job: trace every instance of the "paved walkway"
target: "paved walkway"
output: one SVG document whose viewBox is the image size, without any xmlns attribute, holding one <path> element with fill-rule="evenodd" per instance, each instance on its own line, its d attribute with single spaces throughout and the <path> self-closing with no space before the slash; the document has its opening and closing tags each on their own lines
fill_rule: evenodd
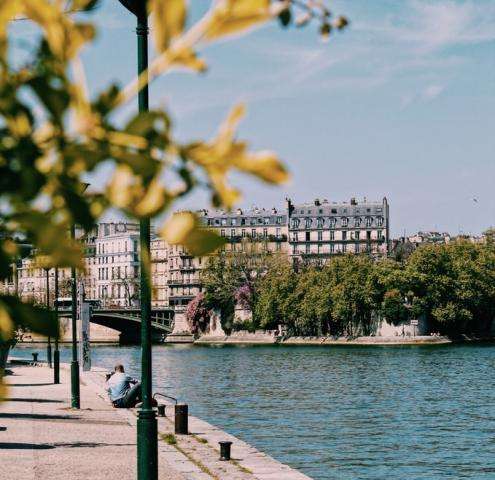
<svg viewBox="0 0 495 480">
<path fill-rule="evenodd" d="M 61 370 L 62 384 L 53 385 L 53 371 L 43 367 L 18 366 L 12 369 L 14 375 L 7 377 L 9 400 L 0 404 L 0 478 L 12 480 L 53 479 L 109 479 L 136 479 L 136 431 L 134 426 L 114 408 L 95 394 L 93 389 L 86 384 L 81 384 L 81 411 L 68 409 L 70 392 L 68 371 Z M 164 464 L 160 468 L 160 480 L 183 480 L 183 476 L 173 472 Z"/>
<path fill-rule="evenodd" d="M 43 366 L 24 366 L 10 367 L 13 373 L 5 378 L 9 384 L 8 400 L 0 403 L 0 477 L 11 480 L 52 479 L 76 480 L 112 479 L 125 480 L 136 479 L 136 409 L 114 409 L 105 397 L 103 373 L 97 370 L 83 374 L 81 381 L 81 410 L 70 410 L 70 386 L 69 371 L 61 369 L 61 384 L 53 385 L 53 371 Z M 283 464 L 214 426 L 194 417 L 189 417 L 189 435 L 173 435 L 173 407 L 167 407 L 167 417 L 158 419 L 159 442 L 159 480 L 311 480 L 307 476 Z M 232 441 L 232 462 L 219 461 L 219 443 L 220 439 Z"/>
</svg>

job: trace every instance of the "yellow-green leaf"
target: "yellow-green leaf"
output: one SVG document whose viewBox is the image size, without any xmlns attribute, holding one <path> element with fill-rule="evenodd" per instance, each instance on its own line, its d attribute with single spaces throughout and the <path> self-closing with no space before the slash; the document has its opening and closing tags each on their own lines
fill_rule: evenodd
<svg viewBox="0 0 495 480">
<path fill-rule="evenodd" d="M 270 8 L 271 4 L 271 0 L 224 0 L 216 3 L 207 29 L 205 35 L 206 39 L 213 40 L 228 35 L 238 34 L 272 18 L 273 14 Z"/>
<path fill-rule="evenodd" d="M 171 64 L 178 66 L 184 67 L 198 72 L 203 72 L 207 70 L 207 66 L 204 60 L 200 59 L 194 51 L 189 48 L 182 48 L 180 49 L 174 50 L 167 52 L 170 57 Z"/>
<path fill-rule="evenodd" d="M 149 12 L 153 14 L 153 35 L 158 52 L 164 52 L 169 46 L 172 39 L 183 32 L 186 20 L 187 8 L 185 0 L 150 0 L 148 3 Z"/>
<path fill-rule="evenodd" d="M 1 302 L 0 305 L 0 338 L 4 341 L 10 340 L 12 338 L 14 331 L 14 324 L 11 317 L 9 313 L 5 307 Z"/>
<path fill-rule="evenodd" d="M 184 246 L 190 254 L 197 256 L 205 255 L 217 249 L 225 243 L 225 239 L 219 236 L 215 233 L 204 228 L 200 225 L 197 216 L 191 212 L 179 212 L 171 216 L 164 225 L 160 232 L 162 236 L 169 244 L 174 245 L 180 244 Z"/>
<path fill-rule="evenodd" d="M 277 184 L 284 183 L 289 180 L 290 176 L 286 168 L 283 164 L 273 152 L 263 152 L 263 151 L 236 158 L 235 165 L 239 170 L 250 173 L 267 182 Z"/>
<path fill-rule="evenodd" d="M 134 213 L 140 217 L 147 217 L 155 215 L 165 208 L 171 201 L 172 197 L 166 189 L 161 185 L 159 180 L 154 179 L 147 188 L 144 196 L 137 204 L 134 208 Z"/>
</svg>

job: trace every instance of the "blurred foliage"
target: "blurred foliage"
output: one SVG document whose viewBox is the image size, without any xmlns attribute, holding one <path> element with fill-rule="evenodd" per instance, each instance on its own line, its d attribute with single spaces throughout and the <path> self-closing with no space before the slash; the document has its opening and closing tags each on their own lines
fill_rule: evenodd
<svg viewBox="0 0 495 480">
<path fill-rule="evenodd" d="M 151 61 L 148 71 L 124 88 L 113 84 L 89 96 L 81 56 L 82 49 L 94 41 L 98 32 L 91 20 L 100 2 L 96 0 L 11 0 L 0 2 L 0 280 L 6 279 L 20 254 L 19 247 L 12 239 L 19 234 L 32 244 L 44 267 L 83 267 L 83 251 L 80 243 L 71 241 L 67 233 L 72 223 L 89 230 L 108 207 L 116 208 L 137 219 L 153 217 L 169 209 L 178 198 L 187 194 L 198 185 L 203 185 L 210 191 L 213 205 L 229 208 L 240 198 L 239 192 L 228 183 L 228 176 L 233 171 L 245 172 L 268 183 L 280 183 L 289 179 L 286 168 L 272 151 L 251 152 L 246 142 L 236 138 L 236 127 L 244 112 L 244 105 L 234 107 L 214 139 L 183 142 L 176 139 L 168 112 L 158 109 L 133 115 L 122 125 L 116 122 L 116 112 L 135 97 L 144 85 L 178 65 L 200 72 L 207 68 L 205 61 L 198 57 L 198 49 L 209 43 L 242 33 L 278 17 L 284 26 L 290 25 L 293 11 L 300 10 L 322 24 L 321 32 L 325 37 L 333 27 L 342 28 L 348 22 L 338 17 L 330 28 L 330 12 L 319 2 L 310 1 L 248 0 L 214 0 L 205 15 L 193 24 L 188 25 L 188 8 L 185 0 L 148 0 L 144 14 L 150 14 L 157 56 Z M 0 342 L 8 343 L 18 326 L 54 336 L 54 320 L 48 312 L 22 303 L 14 297 L 2 296 L 0 300 Z M 200 228 L 197 220 L 192 213 L 183 213 L 167 222 L 162 233 L 170 243 L 182 243 L 193 253 L 202 255 L 223 243 L 212 233 Z M 11 24 L 18 20 L 29 21 L 38 31 L 34 44 L 23 60 L 19 60 L 12 47 L 14 32 Z M 111 162 L 115 168 L 104 193 L 85 193 L 85 179 L 104 162 Z M 177 181 L 165 183 L 164 174 L 172 175 Z"/>
</svg>

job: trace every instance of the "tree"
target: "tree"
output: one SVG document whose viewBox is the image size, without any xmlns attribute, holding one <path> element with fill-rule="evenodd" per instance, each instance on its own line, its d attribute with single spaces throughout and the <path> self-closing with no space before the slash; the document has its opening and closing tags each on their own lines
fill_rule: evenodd
<svg viewBox="0 0 495 480">
<path fill-rule="evenodd" d="M 418 314 L 424 314 L 430 320 L 433 328 L 445 334 L 455 336 L 463 333 L 468 334 L 485 335 L 489 334 L 495 313 L 495 253 L 489 246 L 477 245 L 467 241 L 459 241 L 444 245 L 426 245 L 417 249 L 410 258 L 406 268 L 406 272 L 409 289 L 414 293 L 413 310 Z"/>
<path fill-rule="evenodd" d="M 253 312 L 256 299 L 258 281 L 266 273 L 272 254 L 260 248 L 258 244 L 253 242 L 246 242 L 242 251 L 230 252 L 219 252 L 209 257 L 206 265 L 202 272 L 202 281 L 205 292 L 205 301 L 212 308 L 220 309 L 222 321 L 222 327 L 228 331 L 233 327 L 233 317 L 236 300 L 242 301 L 247 309 Z"/>
<path fill-rule="evenodd" d="M 297 284 L 297 277 L 294 273 L 292 265 L 288 259 L 283 257 L 274 256 L 267 266 L 267 271 L 260 279 L 257 287 L 258 292 L 254 308 L 254 317 L 256 324 L 265 329 L 276 329 L 280 323 L 290 327 L 294 326 L 298 314 L 297 310 L 299 306 L 294 301 L 293 293 Z"/>
</svg>

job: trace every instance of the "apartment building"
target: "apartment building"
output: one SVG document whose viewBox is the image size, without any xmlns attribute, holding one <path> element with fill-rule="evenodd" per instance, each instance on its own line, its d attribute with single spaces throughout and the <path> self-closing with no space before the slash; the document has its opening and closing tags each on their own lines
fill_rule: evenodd
<svg viewBox="0 0 495 480">
<path fill-rule="evenodd" d="M 163 239 L 156 237 L 151 240 L 150 250 L 151 260 L 152 297 L 152 307 L 164 307 L 168 306 L 168 280 L 169 276 L 168 265 L 168 253 L 170 248 Z"/>
<path fill-rule="evenodd" d="M 138 223 L 111 222 L 98 224 L 93 240 L 94 248 L 94 255 L 87 258 L 87 263 L 91 284 L 90 288 L 86 291 L 87 297 L 101 300 L 103 307 L 122 306 L 130 307 L 139 305 L 139 227 Z"/>
<path fill-rule="evenodd" d="M 289 254 L 295 261 L 302 260 L 313 260 L 322 261 L 336 254 L 353 253 L 357 254 L 364 253 L 377 257 L 387 255 L 389 242 L 389 207 L 386 197 L 380 202 L 361 201 L 351 198 L 350 202 L 331 202 L 317 199 L 310 203 L 294 204 L 290 199 L 286 199 L 289 237 Z"/>
</svg>

